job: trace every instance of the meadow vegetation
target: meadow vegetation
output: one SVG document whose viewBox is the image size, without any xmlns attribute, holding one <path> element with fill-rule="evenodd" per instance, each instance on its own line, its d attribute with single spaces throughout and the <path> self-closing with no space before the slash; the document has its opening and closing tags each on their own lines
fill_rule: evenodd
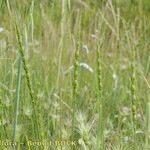
<svg viewBox="0 0 150 150">
<path fill-rule="evenodd" d="M 0 150 L 106 150 L 146 150 L 150 149 L 150 0 L 0 0 Z M 37 144 L 31 146 L 27 143 L 31 140 L 34 141 L 77 141 L 77 144 L 44 144 L 40 146 Z M 6 146 L 3 141 L 11 141 L 13 144 Z"/>
</svg>

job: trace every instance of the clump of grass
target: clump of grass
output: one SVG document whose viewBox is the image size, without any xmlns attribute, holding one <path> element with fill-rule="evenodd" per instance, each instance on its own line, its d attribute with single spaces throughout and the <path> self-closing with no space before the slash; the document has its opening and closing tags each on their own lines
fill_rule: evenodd
<svg viewBox="0 0 150 150">
<path fill-rule="evenodd" d="M 5 30 L 0 33 L 0 45 L 7 40 L 7 48 L 0 46 L 0 65 L 1 75 L 0 73 L 1 82 L 6 86 L 0 85 L 0 118 L 0 139 L 4 138 L 8 139 L 12 133 L 11 126 L 12 118 L 16 118 L 15 128 L 19 129 L 19 123 L 24 125 L 25 129 L 15 138 L 19 141 L 23 142 L 29 139 L 38 140 L 38 133 L 41 139 L 66 139 L 73 138 L 73 140 L 78 140 L 78 145 L 74 146 L 70 145 L 56 147 L 52 145 L 44 149 L 70 149 L 99 150 L 112 149 L 117 150 L 126 149 L 130 150 L 134 144 L 141 150 L 146 139 L 147 150 L 149 145 L 150 119 L 150 105 L 148 101 L 147 133 L 139 133 L 138 130 L 143 131 L 144 126 L 143 124 L 144 116 L 139 112 L 143 112 L 146 105 L 145 99 L 149 90 L 145 85 L 149 83 L 149 68 L 150 64 L 149 49 L 149 32 L 147 32 L 149 27 L 148 14 L 147 9 L 142 1 L 135 3 L 130 2 L 110 1 L 101 2 L 88 0 L 86 1 L 78 0 L 76 3 L 70 0 L 54 1 L 42 1 L 36 0 L 24 1 L 19 4 L 19 1 L 0 0 L 0 11 L 1 25 Z M 18 28 L 21 29 L 18 33 L 19 53 L 23 67 L 20 73 L 24 73 L 25 80 L 21 84 L 21 89 L 20 94 L 22 99 L 16 101 L 15 116 L 12 112 L 14 106 L 11 100 L 9 107 L 5 102 L 10 93 L 10 100 L 14 97 L 13 93 L 8 89 L 12 89 L 17 85 L 14 82 L 15 73 L 14 64 L 11 72 L 11 62 L 16 61 L 16 56 L 13 26 L 16 19 Z M 73 65 L 68 70 L 74 71 L 72 75 L 72 88 L 70 88 L 70 76 L 63 74 L 63 70 L 69 65 L 72 60 L 72 53 L 74 46 L 72 43 L 72 36 L 76 47 Z M 133 66 L 129 66 L 128 50 L 133 50 L 137 43 L 137 48 L 143 49 L 136 54 L 136 59 L 132 57 Z M 30 73 L 27 62 L 27 49 L 29 50 L 32 58 L 30 65 L 37 67 Z M 113 79 L 118 82 L 116 91 L 112 89 L 113 83 L 110 69 L 117 74 L 117 80 L 114 73 Z M 81 41 L 86 42 L 88 47 L 84 46 L 84 50 L 90 55 L 86 56 L 80 52 Z M 137 65 L 143 76 L 146 84 L 142 80 L 135 70 L 135 60 Z M 80 15 L 82 15 L 82 40 L 77 34 L 81 32 L 79 28 L 80 20 Z M 132 110 L 127 107 L 125 114 L 120 107 L 128 105 L 131 104 Z M 79 62 L 82 57 L 86 58 L 92 68 L 91 68 L 84 62 Z M 89 75 L 81 71 L 80 74 L 80 67 L 94 73 Z M 136 140 L 133 144 L 132 135 L 132 128 L 134 136 L 136 128 Z M 137 3 L 141 9 L 140 18 L 137 14 L 138 9 Z M 19 146 L 15 149 L 25 149 L 26 145 Z M 35 146 L 26 149 L 43 149 Z M 31 86 L 34 86 L 34 91 L 38 91 L 37 98 Z M 138 104 L 138 99 L 142 99 L 142 104 Z M 34 45 L 35 38 L 39 45 Z M 18 130 L 15 129 L 14 134 L 18 134 Z M 97 54 L 96 63 L 93 60 Z M 93 84 L 94 78 L 96 75 L 96 82 Z M 136 112 L 135 106 L 140 106 Z M 101 30 L 97 27 L 100 22 Z M 129 91 L 132 96 L 128 99 Z M 33 101 L 31 107 L 27 107 L 30 105 L 31 100 Z M 99 94 L 95 99 L 95 92 Z M 97 114 L 99 114 L 99 121 L 97 121 Z M 131 28 L 132 24 L 134 28 L 134 33 Z M 129 90 L 125 87 L 130 84 Z M 33 80 L 34 74 L 38 75 Z M 97 67 L 97 71 L 91 70 Z M 140 89 L 136 86 L 140 83 Z M 19 111 L 19 115 L 17 119 L 17 111 Z M 129 57 L 133 56 L 130 51 Z M 96 54 L 93 49 L 98 50 Z M 38 7 L 40 2 L 41 10 Z M 135 33 L 135 38 L 131 35 Z M 4 61 L 3 57 L 8 59 Z M 131 73 L 132 77 L 127 75 Z M 127 83 L 128 78 L 131 81 Z M 70 109 L 69 113 L 66 108 Z M 143 14 L 145 19 L 142 19 Z M 96 34 L 91 34 L 95 31 Z M 17 108 L 18 103 L 20 108 Z"/>
<path fill-rule="evenodd" d="M 24 48 L 28 47 L 27 46 L 26 44 L 27 40 L 27 36 L 26 29 L 25 27 L 25 36 L 24 34 L 25 42 L 25 47 L 23 46 L 22 41 L 22 37 L 21 35 L 18 26 L 21 24 L 17 24 L 16 20 L 18 19 L 15 11 L 12 9 L 10 4 L 8 0 L 6 2 L 6 3 L 9 14 L 12 20 L 12 23 L 15 29 L 18 43 L 18 47 L 20 57 L 23 67 L 24 73 L 25 71 L 25 76 L 27 84 L 28 90 L 29 90 L 29 94 L 31 98 L 33 110 L 32 118 L 33 122 L 33 130 L 34 136 L 37 140 L 39 137 L 39 133 L 38 120 L 36 107 L 36 103 L 34 95 L 31 84 L 31 81 L 26 61 L 24 52 Z M 16 109 L 15 120 L 13 138 L 15 140 L 16 133 L 17 121 L 18 107 L 19 103 L 19 99 L 18 95 L 19 93 L 19 89 L 18 89 L 17 93 L 16 102 Z M 33 34 L 34 28 L 33 17 L 34 1 L 34 0 L 31 1 L 30 9 L 31 25 L 31 31 L 32 43 L 33 41 Z M 16 85 L 19 86 L 21 85 Z M 19 73 L 18 75 L 20 75 Z M 20 84 L 19 82 L 18 84 Z M 16 87 L 18 88 L 20 87 Z"/>
<path fill-rule="evenodd" d="M 36 112 L 36 104 L 32 88 L 31 83 L 31 82 L 28 69 L 25 58 L 24 53 L 23 46 L 22 44 L 20 35 L 19 30 L 17 24 L 14 26 L 16 27 L 16 31 L 17 37 L 19 48 L 19 53 L 21 57 L 23 65 L 23 68 L 25 72 L 26 82 L 27 80 L 27 86 L 29 90 L 29 94 L 31 98 L 32 102 L 33 112 L 34 128 L 35 139 L 36 138 L 38 138 L 39 137 L 38 120 Z"/>
</svg>

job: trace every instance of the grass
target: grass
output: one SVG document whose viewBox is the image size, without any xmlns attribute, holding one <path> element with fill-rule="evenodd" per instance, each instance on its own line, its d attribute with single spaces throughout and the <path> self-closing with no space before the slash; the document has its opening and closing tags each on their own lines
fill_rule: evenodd
<svg viewBox="0 0 150 150">
<path fill-rule="evenodd" d="M 27 66 L 24 54 L 23 46 L 22 44 L 20 35 L 19 30 L 16 24 L 16 32 L 18 40 L 19 50 L 20 55 L 22 59 L 23 66 L 25 73 L 25 77 L 27 82 L 27 86 L 29 90 L 29 94 L 31 98 L 32 102 L 33 112 L 34 128 L 34 130 L 35 138 L 39 138 L 38 133 L 39 135 L 38 124 L 38 120 L 36 112 L 37 112 L 38 108 L 36 108 L 36 103 L 34 95 L 31 84 L 31 82 L 28 69 Z"/>
<path fill-rule="evenodd" d="M 101 56 L 102 51 L 99 45 L 97 47 L 97 67 L 98 65 L 97 73 L 98 89 L 98 99 L 99 103 L 97 104 L 99 104 L 98 111 L 99 109 L 98 115 L 99 113 L 98 129 L 97 134 L 98 132 L 97 145 L 97 149 L 103 150 L 104 148 L 104 125 L 103 121 L 104 123 L 103 113 L 104 109 L 103 111 L 103 94 L 102 79 L 102 60 Z"/>
<path fill-rule="evenodd" d="M 17 86 L 16 92 L 16 96 L 15 111 L 15 115 L 14 130 L 13 137 L 13 141 L 16 141 L 16 137 L 17 127 L 18 118 L 19 110 L 18 112 L 19 108 L 20 94 L 21 79 L 21 58 L 19 58 L 18 65 L 18 70 L 17 81 L 16 88 Z"/>
<path fill-rule="evenodd" d="M 149 119 L 150 66 L 149 46 L 150 40 L 150 27 L 149 0 L 127 0 L 126 2 L 119 0 L 114 0 L 110 1 L 106 0 L 101 1 L 81 0 L 76 1 L 66 0 L 57 0 L 46 1 L 32 0 L 28 1 L 26 0 L 18 1 L 0 0 L 0 106 L 0 149 L 12 149 L 13 147 L 17 150 L 23 149 L 66 150 L 72 149 L 79 150 L 133 150 L 149 149 Z M 21 144 L 5 146 L 2 141 L 10 141 L 14 140 Z M 64 140 L 75 141 L 76 145 L 73 143 L 65 144 Z M 53 143 L 39 145 L 46 140 Z M 29 142 L 34 141 L 39 142 L 29 146 Z"/>
</svg>

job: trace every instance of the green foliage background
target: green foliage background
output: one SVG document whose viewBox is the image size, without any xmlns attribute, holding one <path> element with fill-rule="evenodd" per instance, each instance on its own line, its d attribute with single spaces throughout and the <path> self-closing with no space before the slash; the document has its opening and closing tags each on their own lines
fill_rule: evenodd
<svg viewBox="0 0 150 150">
<path fill-rule="evenodd" d="M 101 55 L 103 108 L 104 136 L 104 149 L 109 150 L 117 150 L 148 149 L 149 143 L 149 121 L 150 81 L 150 0 L 32 0 L 0 0 L 0 27 L 3 31 L 0 32 L 0 121 L 0 140 L 13 140 L 14 123 L 16 108 L 17 94 L 20 94 L 19 99 L 18 117 L 15 141 L 26 143 L 25 145 L 17 146 L 14 149 L 31 149 L 70 150 L 74 149 L 78 150 L 98 150 L 96 144 L 97 138 L 99 104 L 98 83 L 97 78 L 98 74 L 97 69 L 97 46 L 99 46 Z M 34 122 L 32 100 L 29 94 L 25 71 L 22 63 L 20 92 L 16 93 L 18 76 L 17 74 L 20 55 L 18 49 L 20 49 L 17 38 L 15 23 L 18 27 L 26 63 L 36 105 L 37 123 Z M 37 140 L 35 136 L 35 129 L 39 135 L 39 140 L 50 139 L 71 139 L 73 134 L 74 140 L 80 141 L 76 147 L 68 146 L 57 146 L 53 145 L 48 147 L 26 146 L 27 139 Z M 131 79 L 132 75 L 131 64 L 135 64 L 135 91 L 136 101 L 134 102 L 136 109 L 135 119 L 136 132 L 136 139 L 133 140 L 132 104 Z M 77 96 L 75 105 L 72 105 L 73 97 L 74 70 L 73 66 L 76 60 L 75 55 L 79 41 L 79 49 L 77 87 Z M 72 115 L 73 111 L 75 116 L 74 129 L 72 132 Z M 0 145 L 0 149 L 10 149 L 13 147 L 3 146 Z M 79 39 L 78 34 L 81 27 L 81 36 Z M 135 50 L 135 58 L 132 57 Z"/>
</svg>

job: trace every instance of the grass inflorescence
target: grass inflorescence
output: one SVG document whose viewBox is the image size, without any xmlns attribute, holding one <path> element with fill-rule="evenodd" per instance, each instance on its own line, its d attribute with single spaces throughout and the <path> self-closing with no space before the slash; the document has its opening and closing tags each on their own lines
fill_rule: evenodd
<svg viewBox="0 0 150 150">
<path fill-rule="evenodd" d="M 0 101 L 0 149 L 11 149 L 44 150 L 67 150 L 71 149 L 78 150 L 128 150 L 149 148 L 150 122 L 149 90 L 150 88 L 150 55 L 149 57 L 150 29 L 149 0 L 128 0 L 124 1 L 114 0 L 105 0 L 101 1 L 83 0 L 74 1 L 68 0 L 55 1 L 25 0 L 20 1 L 0 0 Z M 1 142 L 5 139 L 24 143 L 16 146 L 3 146 Z M 41 140 L 52 142 L 51 145 L 42 145 Z M 38 142 L 30 146 L 27 144 L 28 140 Z M 63 141 L 74 141 L 77 143 L 66 143 Z"/>
<path fill-rule="evenodd" d="M 133 50 L 132 55 L 131 70 L 132 73 L 131 78 L 131 92 L 132 100 L 131 105 L 132 103 L 131 107 L 132 113 L 132 117 L 133 131 L 133 140 L 135 144 L 136 140 L 136 100 L 137 102 L 136 94 L 136 71 L 135 73 L 136 69 L 135 62 L 136 59 L 135 50 Z"/>
<path fill-rule="evenodd" d="M 37 112 L 36 109 L 36 104 L 34 94 L 31 86 L 31 82 L 28 69 L 27 66 L 24 54 L 23 46 L 22 44 L 20 35 L 19 30 L 16 24 L 16 31 L 17 37 L 19 48 L 19 54 L 20 54 L 23 65 L 23 68 L 25 72 L 25 75 L 27 83 L 27 88 L 28 86 L 30 96 L 32 101 L 33 113 L 33 118 L 32 118 L 34 121 L 34 130 L 35 138 L 39 138 L 39 133 L 38 124 L 38 120 L 36 112 Z"/>
<path fill-rule="evenodd" d="M 97 149 L 102 150 L 104 149 L 104 124 L 103 120 L 104 122 L 103 118 L 104 120 L 103 115 L 103 92 L 102 88 L 103 90 L 102 81 L 102 55 L 101 53 L 102 51 L 98 42 L 97 49 L 97 79 L 98 83 L 97 81 L 98 85 L 98 113 L 99 117 L 98 122 L 98 133 L 97 137 L 98 135 L 97 142 Z"/>
</svg>

